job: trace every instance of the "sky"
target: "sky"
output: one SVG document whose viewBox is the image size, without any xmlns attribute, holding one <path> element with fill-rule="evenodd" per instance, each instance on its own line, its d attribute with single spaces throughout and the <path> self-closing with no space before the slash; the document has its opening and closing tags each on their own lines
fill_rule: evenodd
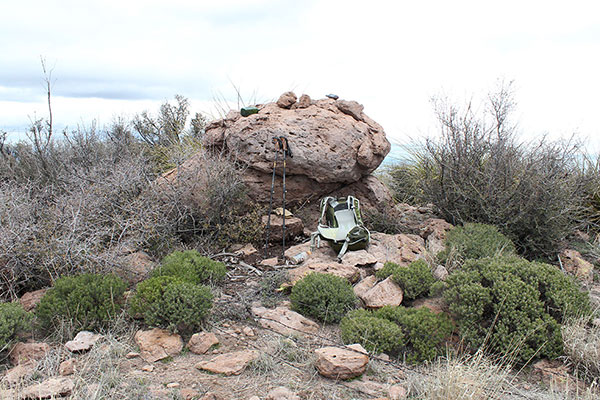
<svg viewBox="0 0 600 400">
<path fill-rule="evenodd" d="M 382 125 L 391 141 L 399 143 L 437 134 L 431 98 L 445 95 L 457 103 L 483 98 L 501 80 L 512 81 L 517 106 L 514 119 L 523 138 L 532 138 L 546 134 L 553 138 L 569 137 L 574 133 L 600 149 L 600 1 L 478 0 L 367 1 L 183 0 L 12 1 L 0 0 L 0 129 L 9 132 L 13 141 L 23 138 L 30 120 L 48 115 L 40 56 L 52 72 L 52 102 L 55 127 L 71 129 L 94 121 L 101 126 L 142 111 L 157 111 L 160 104 L 180 94 L 190 99 L 193 112 L 204 112 L 216 118 L 223 104 L 238 108 L 237 91 L 241 92 L 242 106 L 276 100 L 281 93 L 289 90 L 318 99 L 331 92 L 364 105 L 366 113 Z"/>
</svg>

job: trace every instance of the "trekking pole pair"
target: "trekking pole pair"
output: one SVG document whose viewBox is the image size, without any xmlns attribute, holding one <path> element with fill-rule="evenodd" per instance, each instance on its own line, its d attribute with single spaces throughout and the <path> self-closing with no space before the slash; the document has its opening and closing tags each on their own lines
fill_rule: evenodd
<svg viewBox="0 0 600 400">
<path fill-rule="evenodd" d="M 283 207 L 282 220 L 282 235 L 283 237 L 282 259 L 284 258 L 286 233 L 285 225 L 286 215 L 286 161 L 287 157 L 292 158 L 292 153 L 287 138 L 283 135 L 278 137 L 273 137 L 271 142 L 275 144 L 275 159 L 273 164 L 272 181 L 271 186 L 269 207 L 266 231 L 266 237 L 264 255 L 266 259 L 268 255 L 267 253 L 268 249 L 271 219 L 271 215 L 273 207 L 273 201 L 275 178 L 277 165 L 280 151 L 282 151 L 283 157 L 282 186 Z"/>
</svg>

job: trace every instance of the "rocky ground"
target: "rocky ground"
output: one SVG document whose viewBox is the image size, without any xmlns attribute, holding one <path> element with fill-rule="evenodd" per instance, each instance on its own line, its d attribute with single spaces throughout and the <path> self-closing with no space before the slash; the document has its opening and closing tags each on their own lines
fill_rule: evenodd
<svg viewBox="0 0 600 400">
<path fill-rule="evenodd" d="M 121 398 L 134 399 L 380 399 L 433 398 L 429 389 L 452 381 L 464 392 L 472 392 L 473 399 L 496 398 L 533 399 L 593 398 L 585 384 L 574 377 L 570 368 L 562 363 L 543 360 L 521 371 L 487 364 L 473 356 L 423 367 L 411 367 L 384 354 L 368 354 L 358 345 L 346 346 L 342 343 L 338 326 L 318 323 L 290 310 L 286 296 L 275 290 L 285 281 L 293 282 L 312 271 L 326 272 L 344 277 L 354 284 L 355 292 L 366 307 L 375 308 L 388 304 L 430 308 L 437 313 L 443 311 L 443 303 L 437 299 L 427 299 L 408 304 L 404 300 L 402 290 L 390 280 L 378 282 L 372 274 L 388 260 L 407 265 L 418 258 L 429 258 L 441 249 L 445 233 L 452 225 L 432 217 L 424 210 L 406 207 L 403 212 L 417 234 L 388 235 L 374 232 L 368 249 L 349 253 L 337 264 L 333 251 L 326 246 L 316 250 L 301 265 L 287 265 L 274 258 L 263 260 L 261 254 L 251 245 L 241 246 L 216 256 L 228 264 L 228 280 L 223 286 L 216 288 L 217 297 L 212 314 L 203 331 L 184 338 L 161 329 L 149 329 L 127 319 L 115 322 L 113 329 L 100 335 L 71 331 L 66 326 L 63 334 L 41 340 L 32 333 L 11 349 L 8 360 L 2 360 L 0 398 L 36 399 L 61 397 L 95 399 Z M 593 293 L 598 290 L 589 279 L 589 265 L 573 250 L 563 258 L 564 268 L 589 283 Z M 24 295 L 21 301 L 30 310 L 39 300 L 41 291 Z M 309 249 L 309 242 L 302 242 L 286 249 L 288 258 Z M 436 279 L 445 279 L 447 271 L 440 265 L 435 271 Z M 449 342 L 449 353 L 460 352 L 460 344 Z M 447 393 L 443 398 L 456 398 Z"/>
</svg>

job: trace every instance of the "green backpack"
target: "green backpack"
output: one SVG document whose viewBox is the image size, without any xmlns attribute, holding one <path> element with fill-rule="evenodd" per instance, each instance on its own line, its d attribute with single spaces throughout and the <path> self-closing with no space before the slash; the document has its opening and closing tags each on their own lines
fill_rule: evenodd
<svg viewBox="0 0 600 400">
<path fill-rule="evenodd" d="M 326 197 L 321 200 L 320 207 L 320 217 L 317 231 L 311 234 L 311 250 L 314 250 L 315 246 L 319 248 L 321 238 L 329 242 L 330 246 L 338 253 L 337 257 L 340 262 L 344 254 L 349 250 L 353 251 L 366 248 L 370 240 L 370 232 L 364 227 L 361 216 L 359 200 L 352 196 L 338 198 L 330 197 Z"/>
</svg>

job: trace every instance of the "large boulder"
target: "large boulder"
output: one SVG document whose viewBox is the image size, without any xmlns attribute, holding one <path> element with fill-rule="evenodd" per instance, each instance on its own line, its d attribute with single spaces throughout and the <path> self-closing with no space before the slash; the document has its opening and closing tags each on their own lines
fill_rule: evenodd
<svg viewBox="0 0 600 400">
<path fill-rule="evenodd" d="M 240 162 L 248 166 L 242 176 L 249 189 L 249 195 L 255 200 L 263 202 L 268 201 L 271 176 L 276 153 L 272 137 L 286 135 L 293 157 L 286 160 L 286 175 L 287 197 L 290 202 L 298 202 L 321 197 L 358 182 L 364 182 L 359 188 L 370 195 L 371 188 L 381 189 L 370 175 L 381 163 L 390 150 L 390 145 L 381 126 L 364 114 L 362 105 L 353 101 L 335 100 L 330 98 L 311 101 L 306 97 L 295 103 L 296 96 L 292 93 L 286 93 L 275 103 L 258 105 L 259 113 L 244 117 L 237 111 L 230 111 L 225 118 L 215 121 L 207 126 L 204 141 L 207 148 L 230 150 Z M 389 192 L 375 194 L 373 198 L 389 200 Z M 276 185 L 275 196 L 281 197 L 281 185 Z M 283 163 L 278 162 L 277 174 L 281 176 Z"/>
</svg>

